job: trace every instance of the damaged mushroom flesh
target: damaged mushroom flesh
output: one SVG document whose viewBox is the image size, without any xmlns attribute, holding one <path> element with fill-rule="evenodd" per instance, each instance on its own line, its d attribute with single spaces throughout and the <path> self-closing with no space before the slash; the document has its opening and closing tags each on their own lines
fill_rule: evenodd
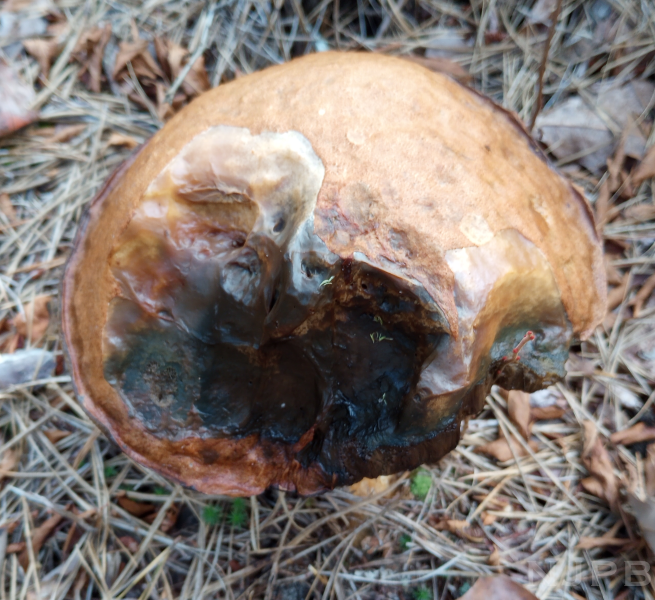
<svg viewBox="0 0 655 600">
<path fill-rule="evenodd" d="M 601 252 L 590 211 L 583 197 L 549 166 L 513 116 L 486 99 L 447 78 L 401 60 L 374 55 L 329 53 L 311 56 L 243 78 L 202 95 L 167 124 L 132 161 L 115 174 L 92 205 L 78 237 L 64 282 L 64 330 L 76 389 L 85 408 L 130 456 L 180 482 L 211 493 L 252 494 L 273 486 L 311 493 L 436 461 L 458 443 L 462 419 L 480 411 L 492 383 L 533 392 L 562 378 L 570 344 L 589 335 L 604 314 L 605 288 Z M 517 361 L 511 351 L 531 332 Z"/>
</svg>

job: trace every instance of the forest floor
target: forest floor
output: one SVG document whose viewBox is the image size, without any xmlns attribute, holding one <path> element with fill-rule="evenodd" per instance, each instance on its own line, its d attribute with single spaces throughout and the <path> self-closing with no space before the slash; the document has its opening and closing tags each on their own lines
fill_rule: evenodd
<svg viewBox="0 0 655 600">
<path fill-rule="evenodd" d="M 0 139 L 0 351 L 8 355 L 41 348 L 56 367 L 37 382 L 20 383 L 0 392 L 0 600 L 53 598 L 160 599 L 242 598 L 290 600 L 306 598 L 448 600 L 461 597 L 480 575 L 506 574 L 542 599 L 655 598 L 653 579 L 636 573 L 653 559 L 642 533 L 655 537 L 655 452 L 647 444 L 655 438 L 655 222 L 653 128 L 655 97 L 655 3 L 645 0 L 458 0 L 295 0 L 268 2 L 228 0 L 216 4 L 199 0 L 9 0 L 0 5 L 0 122 L 12 94 L 29 125 Z M 76 401 L 63 361 L 58 310 L 60 280 L 82 211 L 111 171 L 199 91 L 303 54 L 332 48 L 417 57 L 429 68 L 446 72 L 520 115 L 557 166 L 583 188 L 595 210 L 606 251 L 610 306 L 602 327 L 571 353 L 566 380 L 542 393 L 512 397 L 494 389 L 482 414 L 469 422 L 458 448 L 437 464 L 372 483 L 372 496 L 360 487 L 307 498 L 274 490 L 246 500 L 209 496 L 183 488 L 131 461 L 95 427 Z M 531 405 L 522 423 L 512 402 Z"/>
</svg>

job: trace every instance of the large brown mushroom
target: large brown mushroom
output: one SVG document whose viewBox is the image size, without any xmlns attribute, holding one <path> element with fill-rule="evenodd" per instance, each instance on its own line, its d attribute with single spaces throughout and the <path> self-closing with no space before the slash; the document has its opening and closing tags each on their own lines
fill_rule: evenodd
<svg viewBox="0 0 655 600">
<path fill-rule="evenodd" d="M 249 496 L 274 485 L 307 494 L 435 461 L 457 445 L 462 418 L 479 412 L 492 383 L 533 392 L 562 378 L 570 345 L 590 335 L 605 313 L 605 281 L 601 250 L 590 209 L 582 195 L 553 169 L 512 114 L 450 79 L 403 60 L 371 54 L 324 53 L 306 57 L 240 79 L 207 92 L 181 111 L 109 180 L 84 219 L 66 272 L 63 290 L 63 320 L 70 367 L 81 403 L 98 424 L 134 459 L 185 484 L 207 492 Z M 511 353 L 523 341 L 520 361 Z"/>
</svg>

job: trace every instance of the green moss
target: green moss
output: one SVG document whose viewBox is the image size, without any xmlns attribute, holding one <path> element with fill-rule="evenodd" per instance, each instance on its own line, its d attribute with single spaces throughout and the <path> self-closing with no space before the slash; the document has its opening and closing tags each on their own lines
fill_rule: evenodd
<svg viewBox="0 0 655 600">
<path fill-rule="evenodd" d="M 402 534 L 399 539 L 399 543 L 402 551 L 406 551 L 408 548 L 411 541 L 411 536 L 407 534 Z"/>
<path fill-rule="evenodd" d="M 157 495 L 161 496 L 168 495 L 169 491 L 164 488 L 160 486 L 155 486 L 154 490 L 154 494 Z"/>
<path fill-rule="evenodd" d="M 118 470 L 116 467 L 112 466 L 105 466 L 104 469 L 104 478 L 106 479 L 110 479 L 114 477 L 118 474 Z"/>
<path fill-rule="evenodd" d="M 414 590 L 413 596 L 414 600 L 433 600 L 433 596 L 432 591 L 428 588 L 423 586 Z"/>
<path fill-rule="evenodd" d="M 425 500 L 432 485 L 432 478 L 429 472 L 423 469 L 418 469 L 412 474 L 410 488 L 411 492 L 418 500 Z"/>
<path fill-rule="evenodd" d="M 202 519 L 207 525 L 212 526 L 217 525 L 220 521 L 222 517 L 222 510 L 220 506 L 207 505 L 203 508 L 202 515 Z"/>
<path fill-rule="evenodd" d="M 233 501 L 228 519 L 230 525 L 236 528 L 240 528 L 244 527 L 248 519 L 245 500 L 242 498 L 238 498 Z"/>
</svg>

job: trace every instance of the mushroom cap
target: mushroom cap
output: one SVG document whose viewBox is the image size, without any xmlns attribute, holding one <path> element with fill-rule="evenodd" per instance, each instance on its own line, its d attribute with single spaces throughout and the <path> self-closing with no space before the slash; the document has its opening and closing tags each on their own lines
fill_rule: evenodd
<svg viewBox="0 0 655 600">
<path fill-rule="evenodd" d="M 108 180 L 83 219 L 63 283 L 63 324 L 70 369 L 82 406 L 130 457 L 185 484 L 210 493 L 251 495 L 273 486 L 310 493 L 435 461 L 457 444 L 461 419 L 480 410 L 492 383 L 533 391 L 561 377 L 571 343 L 589 336 L 605 314 L 606 286 L 601 248 L 589 206 L 583 196 L 549 164 L 513 114 L 445 76 L 400 59 L 373 54 L 329 53 L 314 54 L 244 77 L 204 93 L 174 117 Z M 250 367 L 260 375 L 260 391 L 250 397 L 246 388 L 225 388 L 223 382 L 232 371 L 237 379 Z M 530 328 L 537 339 L 519 363 L 503 361 Z M 313 256 L 321 281 L 307 272 L 306 257 Z M 219 372 L 202 390 L 192 382 Z M 165 352 L 168 372 L 156 365 Z"/>
</svg>

